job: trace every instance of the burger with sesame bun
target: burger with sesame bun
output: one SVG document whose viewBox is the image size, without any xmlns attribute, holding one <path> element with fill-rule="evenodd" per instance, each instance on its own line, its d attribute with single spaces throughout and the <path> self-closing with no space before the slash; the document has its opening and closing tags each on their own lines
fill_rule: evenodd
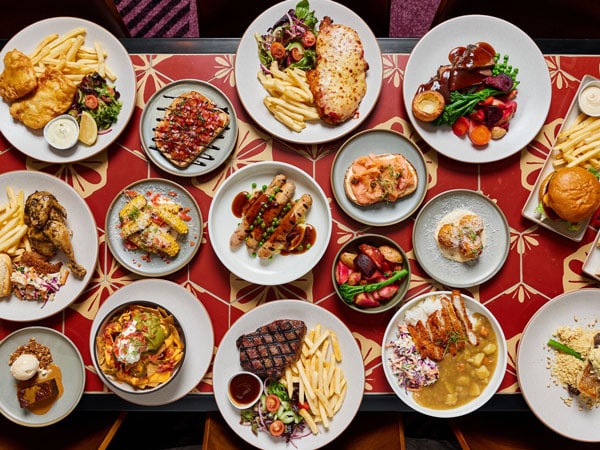
<svg viewBox="0 0 600 450">
<path fill-rule="evenodd" d="M 590 218 L 600 207 L 600 183 L 597 177 L 591 172 L 581 167 L 563 167 L 552 172 L 542 181 L 539 192 L 539 199 L 541 208 L 546 216 L 553 220 L 563 220 L 573 223 L 581 222 Z"/>
</svg>

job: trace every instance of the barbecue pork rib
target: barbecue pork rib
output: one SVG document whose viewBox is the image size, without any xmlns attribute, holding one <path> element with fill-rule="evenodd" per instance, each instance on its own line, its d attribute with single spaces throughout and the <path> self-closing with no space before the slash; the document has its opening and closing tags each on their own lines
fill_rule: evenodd
<svg viewBox="0 0 600 450">
<path fill-rule="evenodd" d="M 279 379 L 283 374 L 285 368 L 299 358 L 305 334 L 307 329 L 305 323 L 300 320 L 283 319 L 274 321 L 260 327 L 255 331 L 241 336 L 235 341 L 240 354 L 240 362 L 243 369 L 254 373 L 264 379 L 268 378 Z"/>
</svg>

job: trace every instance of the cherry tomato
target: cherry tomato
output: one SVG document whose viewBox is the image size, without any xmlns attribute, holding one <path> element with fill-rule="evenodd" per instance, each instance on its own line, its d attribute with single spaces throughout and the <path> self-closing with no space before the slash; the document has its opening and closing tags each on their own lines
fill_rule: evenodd
<svg viewBox="0 0 600 450">
<path fill-rule="evenodd" d="M 294 61 L 298 61 L 302 59 L 304 52 L 303 48 L 299 47 L 293 47 L 291 50 L 291 54 L 292 58 Z"/>
<path fill-rule="evenodd" d="M 312 31 L 306 31 L 302 37 L 302 43 L 306 48 L 311 47 L 315 45 L 316 41 L 316 37 Z"/>
<path fill-rule="evenodd" d="M 274 436 L 279 436 L 283 434 L 285 427 L 285 426 L 281 420 L 274 420 L 269 427 L 269 429 L 270 433 Z"/>
<path fill-rule="evenodd" d="M 266 397 L 265 401 L 266 407 L 269 412 L 272 412 L 277 411 L 280 405 L 280 400 L 278 396 L 273 394 L 271 394 Z"/>
<path fill-rule="evenodd" d="M 98 98 L 91 94 L 87 94 L 84 99 L 84 103 L 86 107 L 92 110 L 95 110 L 98 106 Z"/>
<path fill-rule="evenodd" d="M 270 44 L 270 52 L 274 59 L 280 59 L 284 57 L 285 55 L 285 48 L 282 43 L 276 41 Z"/>
</svg>

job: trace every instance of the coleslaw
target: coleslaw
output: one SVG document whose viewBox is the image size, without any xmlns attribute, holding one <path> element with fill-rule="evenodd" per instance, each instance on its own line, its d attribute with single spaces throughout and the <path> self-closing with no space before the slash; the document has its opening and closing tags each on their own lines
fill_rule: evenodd
<svg viewBox="0 0 600 450">
<path fill-rule="evenodd" d="M 439 369 L 436 362 L 427 357 L 423 358 L 418 351 L 408 329 L 406 323 L 398 323 L 397 339 L 388 343 L 386 347 L 394 349 L 389 358 L 390 366 L 393 374 L 397 376 L 399 385 L 409 391 L 414 391 L 430 385 L 436 382 L 439 377 Z"/>
</svg>

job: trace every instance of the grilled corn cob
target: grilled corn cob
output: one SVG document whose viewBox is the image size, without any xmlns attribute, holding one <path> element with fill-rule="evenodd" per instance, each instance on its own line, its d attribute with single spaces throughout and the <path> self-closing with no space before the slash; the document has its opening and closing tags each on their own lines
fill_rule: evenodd
<svg viewBox="0 0 600 450">
<path fill-rule="evenodd" d="M 119 215 L 121 221 L 133 220 L 134 221 L 136 220 L 137 216 L 146 205 L 147 203 L 145 196 L 140 194 L 133 198 L 120 210 Z"/>
<path fill-rule="evenodd" d="M 187 234 L 188 230 L 187 224 L 178 216 L 170 211 L 165 207 L 161 205 L 161 206 L 154 208 L 154 211 L 160 219 L 161 219 L 175 231 L 179 234 Z"/>
<path fill-rule="evenodd" d="M 119 216 L 121 223 L 121 235 L 124 239 L 131 235 L 144 229 L 150 224 L 151 217 L 150 213 L 146 210 L 147 203 L 145 197 L 142 195 L 138 195 L 131 200 L 119 211 Z"/>
<path fill-rule="evenodd" d="M 169 256 L 176 256 L 180 248 L 175 238 L 167 231 L 154 224 L 152 224 L 142 231 L 141 231 L 129 236 L 129 240 L 139 248 L 150 253 L 163 253 Z"/>
</svg>

